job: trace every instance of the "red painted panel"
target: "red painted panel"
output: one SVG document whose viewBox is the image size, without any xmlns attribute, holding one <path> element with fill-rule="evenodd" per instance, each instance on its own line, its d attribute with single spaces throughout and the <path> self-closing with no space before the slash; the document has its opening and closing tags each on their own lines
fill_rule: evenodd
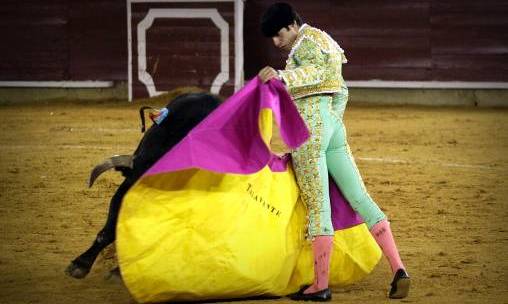
<svg viewBox="0 0 508 304">
<path fill-rule="evenodd" d="M 399 81 L 424 81 L 430 79 L 432 75 L 432 70 L 429 68 L 417 68 L 409 67 L 405 68 L 393 67 L 366 66 L 366 67 L 345 64 L 343 72 L 344 78 L 346 81 L 351 80 L 368 80 L 377 79 Z"/>
<path fill-rule="evenodd" d="M 312 25 L 324 30 L 334 37 L 345 51 L 349 61 L 345 66 L 345 76 L 350 71 L 352 77 L 359 79 L 391 79 L 411 68 L 421 72 L 415 73 L 411 71 L 410 76 L 420 79 L 430 76 L 424 71 L 431 67 L 431 48 L 429 36 L 429 16 L 430 6 L 428 1 L 397 1 L 381 2 L 357 1 L 325 2 L 324 6 L 312 4 L 304 1 L 295 1 L 294 5 L 300 12 L 305 21 Z M 246 75 L 254 75 L 264 63 L 256 65 L 248 62 L 249 52 L 271 52 L 261 59 L 281 67 L 284 63 L 285 55 L 280 53 L 268 42 L 257 48 L 252 43 L 254 39 L 246 41 Z M 246 30 L 253 31 L 259 27 L 258 20 L 263 11 L 271 3 L 256 1 L 257 17 L 246 15 Z M 391 72 L 385 76 L 380 72 L 387 67 Z"/>
<path fill-rule="evenodd" d="M 13 1 L 2 1 L 0 8 L 1 19 L 0 26 L 6 47 L 0 49 L 0 77 L 5 80 L 125 80 L 127 75 L 126 60 L 125 1 L 103 0 L 78 1 L 64 0 L 42 1 Z M 8 70 L 3 69 L 8 66 L 16 68 Z"/>
<path fill-rule="evenodd" d="M 127 39 L 126 22 L 126 1 L 103 0 L 73 1 L 69 0 L 69 71 L 70 79 L 75 80 L 116 80 L 125 81 L 127 77 L 127 50 L 126 43 Z"/>
<path fill-rule="evenodd" d="M 469 67 L 467 68 L 434 68 L 432 72 L 433 72 L 433 79 L 437 81 L 449 81 L 458 78 L 463 81 L 479 81 L 508 82 L 508 69 L 504 68 L 497 68 L 497 67 L 486 69 L 482 67 L 480 68 L 473 68 Z"/>
<path fill-rule="evenodd" d="M 306 21 L 327 31 L 345 49 L 349 62 L 344 67 L 345 79 L 358 80 L 378 79 L 391 80 L 431 80 L 508 81 L 508 0 L 453 0 L 441 1 L 419 0 L 362 1 L 294 0 L 292 4 L 298 9 Z M 83 1 L 61 0 L 3 0 L 0 6 L 0 28 L 3 40 L 0 50 L 0 80 L 127 80 L 127 58 L 126 1 L 114 0 L 93 0 Z M 217 42 L 218 30 L 209 20 L 159 19 L 149 31 L 148 59 L 149 71 L 155 71 L 155 79 L 164 90 L 184 83 L 188 85 L 201 84 L 203 88 L 211 82 L 218 71 L 220 46 Z M 285 59 L 259 31 L 259 19 L 264 10 L 276 0 L 247 0 L 245 4 L 244 28 L 245 74 L 247 79 L 252 78 L 265 65 L 283 68 Z M 234 3 L 221 2 L 217 3 L 136 3 L 132 5 L 133 45 L 137 43 L 135 25 L 145 17 L 148 8 L 193 8 L 216 7 L 230 25 L 230 82 L 224 92 L 230 92 L 234 75 Z M 136 94 L 146 94 L 143 84 L 135 82 Z M 133 73 L 137 79 L 137 63 L 134 59 Z M 133 59 L 137 56 L 134 48 Z"/>
<path fill-rule="evenodd" d="M 468 0 L 460 1 L 432 2 L 431 31 L 433 74 L 433 79 L 438 80 L 493 81 L 508 81 L 508 20 L 506 16 L 508 5 L 507 1 L 484 1 L 480 2 Z"/>
<path fill-rule="evenodd" d="M 0 23 L 0 32 L 2 32 L 2 46 L 0 50 L 0 80 L 18 80 L 47 79 L 46 77 L 52 77 L 52 79 L 61 79 L 66 76 L 67 42 L 68 35 L 66 30 L 67 18 L 67 1 L 54 1 L 50 4 L 46 4 L 35 1 L 28 1 L 22 5 L 16 1 L 3 1 L 0 10 L 2 17 Z"/>
<path fill-rule="evenodd" d="M 291 2 L 307 22 L 326 31 L 337 40 L 346 53 L 349 63 L 344 66 L 345 79 L 360 80 L 376 79 L 387 80 L 432 80 L 497 81 L 506 81 L 506 74 L 508 46 L 508 2 L 500 0 L 475 1 L 471 0 L 429 1 L 407 1 L 401 0 L 381 1 L 312 1 L 296 0 Z M 262 1 L 248 1 L 246 5 L 245 32 L 256 36 L 245 39 L 245 74 L 249 77 L 253 76 L 266 64 L 282 69 L 286 55 L 278 53 L 269 40 L 263 39 L 259 33 L 259 19 L 264 10 L 274 1 Z"/>
<path fill-rule="evenodd" d="M 220 50 L 220 29 L 208 18 L 196 18 L 192 19 L 178 18 L 159 18 L 154 21 L 151 27 L 147 30 L 146 39 L 147 70 L 154 80 L 155 85 L 158 91 L 165 91 L 180 86 L 198 86 L 208 91 L 220 70 L 221 55 Z M 227 96 L 233 92 L 235 71 L 234 58 L 234 3 L 133 3 L 132 8 L 132 14 L 133 88 L 133 94 L 135 98 L 146 97 L 148 93 L 146 88 L 138 79 L 137 71 L 138 67 L 137 58 L 137 25 L 146 15 L 149 9 L 158 8 L 217 8 L 219 13 L 229 24 L 229 70 L 230 75 L 229 82 L 222 87 L 221 94 Z"/>
</svg>

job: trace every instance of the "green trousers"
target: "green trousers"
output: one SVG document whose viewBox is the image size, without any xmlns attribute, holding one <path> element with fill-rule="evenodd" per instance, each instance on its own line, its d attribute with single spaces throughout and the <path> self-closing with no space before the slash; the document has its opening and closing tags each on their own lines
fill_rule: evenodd
<svg viewBox="0 0 508 304">
<path fill-rule="evenodd" d="M 302 198 L 308 210 L 308 236 L 313 237 L 320 235 L 334 235 L 334 230 L 332 225 L 328 173 L 330 174 L 352 207 L 363 219 L 369 228 L 387 217 L 368 194 L 347 142 L 346 133 L 342 118 L 348 99 L 347 87 L 340 92 L 335 94 L 311 96 L 295 100 L 298 109 L 300 114 L 306 122 L 311 134 L 310 138 L 303 146 L 292 152 L 293 165 Z"/>
</svg>

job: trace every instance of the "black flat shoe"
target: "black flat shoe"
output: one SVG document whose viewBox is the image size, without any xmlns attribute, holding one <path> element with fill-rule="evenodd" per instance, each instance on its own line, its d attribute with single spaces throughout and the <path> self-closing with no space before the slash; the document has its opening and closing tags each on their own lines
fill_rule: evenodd
<svg viewBox="0 0 508 304">
<path fill-rule="evenodd" d="M 291 295 L 289 295 L 289 298 L 296 301 L 310 301 L 323 302 L 330 301 L 332 297 L 331 296 L 331 292 L 330 288 L 327 288 L 317 292 L 306 294 L 302 293 L 308 288 L 308 286 L 304 286 L 304 288 L 300 289 L 300 291 Z"/>
<path fill-rule="evenodd" d="M 303 293 L 306 289 L 310 287 L 312 285 L 305 285 L 301 287 L 298 292 L 287 295 L 287 297 L 290 297 L 294 295 Z"/>
<path fill-rule="evenodd" d="M 389 298 L 395 299 L 399 299 L 407 297 L 410 287 L 410 278 L 409 276 L 404 269 L 400 269 L 395 273 L 394 278 L 391 284 L 391 289 L 389 293 Z"/>
</svg>

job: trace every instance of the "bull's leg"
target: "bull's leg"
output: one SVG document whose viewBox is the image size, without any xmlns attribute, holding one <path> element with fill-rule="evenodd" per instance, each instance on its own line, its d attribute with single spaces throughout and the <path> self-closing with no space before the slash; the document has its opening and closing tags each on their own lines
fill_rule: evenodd
<svg viewBox="0 0 508 304">
<path fill-rule="evenodd" d="M 133 184 L 132 179 L 126 179 L 119 187 L 111 200 L 108 216 L 106 223 L 102 230 L 98 233 L 96 238 L 91 247 L 71 262 L 66 269 L 66 274 L 75 278 L 84 278 L 89 272 L 94 262 L 101 251 L 115 240 L 115 230 L 119 212 L 123 197 L 132 185 Z"/>
</svg>

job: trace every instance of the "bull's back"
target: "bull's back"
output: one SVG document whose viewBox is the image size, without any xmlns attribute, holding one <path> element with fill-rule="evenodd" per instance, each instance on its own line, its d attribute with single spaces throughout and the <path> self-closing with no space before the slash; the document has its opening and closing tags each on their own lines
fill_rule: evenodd
<svg viewBox="0 0 508 304">
<path fill-rule="evenodd" d="M 221 101 L 219 97 L 213 95 L 201 93 L 180 95 L 166 105 L 169 111 L 168 115 L 160 125 L 154 124 L 147 130 L 136 150 L 134 153 L 133 174 L 135 179 L 137 179 L 168 151 L 184 138 L 188 133 L 214 110 L 220 105 Z"/>
</svg>

